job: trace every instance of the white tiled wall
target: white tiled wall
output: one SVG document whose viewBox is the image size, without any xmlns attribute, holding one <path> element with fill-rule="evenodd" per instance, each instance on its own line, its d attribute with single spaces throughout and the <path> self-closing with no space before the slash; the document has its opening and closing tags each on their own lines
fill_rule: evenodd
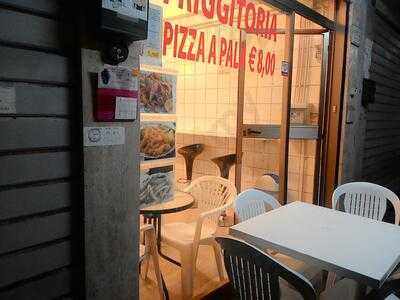
<svg viewBox="0 0 400 300">
<path fill-rule="evenodd" d="M 238 70 L 199 62 L 194 62 L 173 58 L 169 51 L 163 58 L 163 68 L 177 73 L 177 109 L 176 114 L 177 128 L 176 147 L 197 143 L 205 144 L 205 151 L 195 160 L 193 178 L 205 175 L 219 175 L 218 169 L 211 158 L 235 152 L 236 140 L 237 99 L 238 85 Z M 277 56 L 274 76 L 262 76 L 254 72 L 247 71 L 245 75 L 245 91 L 244 122 L 256 124 L 281 124 L 283 78 L 281 74 L 281 66 L 284 50 L 284 35 L 278 35 L 276 42 L 258 38 L 254 35 L 247 35 L 247 49 L 254 45 L 258 48 L 271 50 Z M 309 123 L 316 123 L 318 111 L 320 74 L 320 39 L 312 38 L 306 43 L 301 43 L 297 37 L 295 47 L 293 82 L 293 96 L 299 87 L 298 74 L 307 73 L 306 86 L 300 87 L 306 90 L 306 97 L 293 98 L 293 102 L 305 101 L 310 113 Z M 312 200 L 315 153 L 315 141 L 290 141 L 289 150 L 289 165 L 288 190 L 289 200 L 303 200 L 308 201 Z M 242 188 L 252 187 L 257 178 L 266 173 L 279 173 L 279 140 L 243 139 L 243 155 Z M 201 29 L 206 32 L 206 46 L 214 33 L 218 38 L 222 36 L 228 39 L 239 40 L 239 32 L 228 27 L 219 25 Z M 177 180 L 186 177 L 183 157 L 177 154 L 175 165 Z M 307 67 L 299 61 L 298 53 L 305 52 L 310 53 Z M 172 23 L 187 25 L 190 19 L 186 18 L 181 20 L 175 19 Z M 278 19 L 278 27 L 284 28 L 285 18 L 282 14 Z M 229 177 L 234 180 L 234 167 Z M 163 15 L 174 15 L 167 12 Z M 301 72 L 301 68 L 308 68 Z"/>
</svg>

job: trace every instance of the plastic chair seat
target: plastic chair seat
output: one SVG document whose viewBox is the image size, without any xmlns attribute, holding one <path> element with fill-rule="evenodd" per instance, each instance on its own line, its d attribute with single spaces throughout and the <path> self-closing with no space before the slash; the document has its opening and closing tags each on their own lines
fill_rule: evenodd
<svg viewBox="0 0 400 300">
<path fill-rule="evenodd" d="M 167 223 L 162 226 L 161 235 L 161 240 L 167 244 L 177 248 L 188 247 L 193 245 L 193 241 L 195 236 L 196 227 L 197 223 L 196 222 L 188 223 L 178 222 L 173 223 Z M 213 239 L 213 235 L 215 231 L 214 229 L 203 225 L 201 232 L 200 239 L 200 243 L 204 242 L 210 239 Z"/>
<path fill-rule="evenodd" d="M 283 254 L 278 253 L 272 255 L 272 257 L 288 267 L 293 270 L 301 274 L 310 281 L 317 292 L 321 292 L 324 288 L 323 283 L 323 274 L 321 269 L 317 267 L 310 265 Z"/>
<path fill-rule="evenodd" d="M 344 279 L 339 282 L 332 288 L 330 288 L 322 293 L 319 298 L 319 300 L 337 300 L 341 299 L 346 300 L 353 300 L 357 299 L 358 287 L 356 282 L 352 280 L 348 279 Z M 281 300 L 304 300 L 300 293 L 290 287 L 288 283 L 280 278 Z"/>
<path fill-rule="evenodd" d="M 326 300 L 347 299 L 351 300 L 354 299 L 358 299 L 358 294 L 359 290 L 358 288 L 358 284 L 356 281 L 349 279 L 343 279 L 336 283 L 334 287 L 330 288 L 329 288 L 321 294 L 320 299 L 321 300 Z"/>
</svg>

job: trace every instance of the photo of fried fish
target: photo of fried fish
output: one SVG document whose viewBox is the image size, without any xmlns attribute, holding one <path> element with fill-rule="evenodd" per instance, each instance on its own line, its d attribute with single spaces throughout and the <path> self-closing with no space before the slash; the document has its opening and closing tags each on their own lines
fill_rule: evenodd
<svg viewBox="0 0 400 300">
<path fill-rule="evenodd" d="M 163 167 L 151 168 L 147 170 L 141 171 L 140 180 L 140 192 L 139 196 L 140 200 L 140 207 L 161 203 L 173 199 L 174 191 L 174 178 L 173 165 Z"/>
</svg>

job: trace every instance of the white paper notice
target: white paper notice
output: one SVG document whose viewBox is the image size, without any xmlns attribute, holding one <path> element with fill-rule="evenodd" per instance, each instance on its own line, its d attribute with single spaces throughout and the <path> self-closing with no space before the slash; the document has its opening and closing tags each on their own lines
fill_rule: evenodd
<svg viewBox="0 0 400 300">
<path fill-rule="evenodd" d="M 102 0 L 102 7 L 113 11 L 119 14 L 127 16 L 134 18 L 138 18 L 140 19 L 147 20 L 147 0 Z"/>
<path fill-rule="evenodd" d="M 84 127 L 84 146 L 99 146 L 120 145 L 125 144 L 125 127 Z"/>
<path fill-rule="evenodd" d="M 136 119 L 137 111 L 137 99 L 135 98 L 120 97 L 116 97 L 115 115 L 115 119 L 120 120 L 134 120 Z"/>
<path fill-rule="evenodd" d="M 369 70 L 371 65 L 372 55 L 373 41 L 369 39 L 366 39 L 365 41 L 364 54 L 364 63 L 363 67 L 364 73 L 364 78 L 368 78 L 370 77 L 370 73 Z"/>
<path fill-rule="evenodd" d="M 113 89 L 134 91 L 138 90 L 138 82 L 136 77 L 132 76 L 132 70 L 126 67 L 106 65 L 105 64 L 103 68 L 98 74 L 98 88 Z"/>
<path fill-rule="evenodd" d="M 0 114 L 12 114 L 16 113 L 16 107 L 15 103 L 16 101 L 16 97 L 15 88 L 10 86 L 0 86 Z"/>
<path fill-rule="evenodd" d="M 147 40 L 144 41 L 143 49 L 143 53 L 140 58 L 140 64 L 155 65 L 161 66 L 162 64 L 161 39 L 162 25 L 162 7 L 155 5 L 151 4 L 149 8 L 148 33 Z"/>
</svg>

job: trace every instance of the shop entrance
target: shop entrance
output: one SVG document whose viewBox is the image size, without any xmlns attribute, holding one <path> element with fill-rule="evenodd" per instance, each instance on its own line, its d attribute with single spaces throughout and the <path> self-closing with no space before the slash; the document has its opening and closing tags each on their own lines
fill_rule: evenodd
<svg viewBox="0 0 400 300">
<path fill-rule="evenodd" d="M 247 49 L 251 49 L 255 44 L 258 48 L 270 50 L 275 67 L 273 72 L 268 71 L 268 65 L 264 73 L 248 69 L 239 72 L 238 96 L 236 185 L 240 191 L 250 188 L 262 189 L 278 198 L 282 204 L 294 201 L 304 201 L 317 204 L 323 204 L 321 197 L 322 175 L 325 160 L 323 148 L 324 140 L 325 115 L 327 103 L 326 98 L 330 34 L 329 30 L 300 15 L 279 10 L 275 10 L 278 26 L 276 40 L 265 40 L 256 33 L 242 32 L 241 39 L 245 41 Z"/>
<path fill-rule="evenodd" d="M 330 159 L 324 156 L 327 137 L 334 136 L 340 123 L 338 106 L 340 99 L 343 57 L 344 29 L 337 25 L 336 20 L 344 25 L 345 4 L 340 4 L 340 13 L 333 0 L 304 0 L 300 1 L 270 0 L 233 1 L 229 0 L 211 1 L 150 0 L 153 18 L 160 20 L 153 30 L 154 44 L 146 44 L 140 61 L 141 143 L 142 160 L 141 167 L 141 205 L 147 208 L 161 202 L 167 202 L 200 178 L 207 176 L 222 176 L 235 183 L 239 192 L 256 187 L 274 195 L 282 204 L 298 200 L 324 205 L 323 197 L 327 180 L 325 174 L 335 174 L 325 162 L 336 164 L 336 158 Z M 200 211 L 196 206 L 163 216 L 162 225 L 193 222 Z M 207 278 L 213 278 L 215 266 L 209 264 L 208 253 L 200 251 L 198 256 Z M 161 243 L 161 252 L 173 258 L 174 253 Z M 220 218 L 221 225 L 227 226 L 230 220 L 228 211 L 228 218 Z M 329 188 L 333 187 L 335 179 L 331 175 Z M 162 35 L 157 35 L 158 27 L 162 27 Z M 329 85 L 335 86 L 335 91 L 329 92 Z M 334 72 L 330 72 L 330 66 L 336 66 Z M 168 287 L 169 274 L 165 277 Z M 336 47 L 328 47 L 333 41 Z M 331 158 L 337 155 L 332 152 Z"/>
<path fill-rule="evenodd" d="M 230 1 L 217 1 L 217 6 L 208 8 L 207 3 L 153 0 L 152 4 L 159 12 L 153 16 L 161 19 L 158 25 L 162 26 L 160 57 L 155 60 L 151 51 L 147 55 L 147 60 L 141 60 L 142 77 L 155 84 L 160 81 L 169 82 L 172 97 L 160 107 L 145 107 L 141 114 L 142 126 L 154 126 L 154 122 L 162 123 L 176 133 L 175 152 L 170 152 L 161 159 L 145 159 L 142 165 L 146 170 L 166 166 L 175 179 L 175 188 L 182 189 L 196 178 L 207 175 L 223 176 L 235 182 L 239 191 L 252 187 L 261 188 L 273 193 L 284 203 L 299 200 L 322 204 L 321 174 L 325 171 L 324 142 L 325 128 L 330 127 L 334 129 L 339 127 L 339 110 L 333 106 L 327 96 L 330 81 L 340 81 L 341 73 L 338 69 L 328 81 L 329 65 L 334 65 L 333 60 L 343 61 L 338 50 L 334 58 L 328 44 L 338 36 L 334 18 L 339 9 L 335 7 L 334 1 L 300 1 L 304 4 L 276 4 L 284 1 L 249 1 L 244 8 Z M 336 164 L 337 153 L 333 153 L 329 162 Z M 334 185 L 335 178 L 330 177 L 329 189 Z M 329 123 L 329 114 L 336 123 Z M 340 95 L 335 95 L 335 101 L 340 101 Z"/>
</svg>

